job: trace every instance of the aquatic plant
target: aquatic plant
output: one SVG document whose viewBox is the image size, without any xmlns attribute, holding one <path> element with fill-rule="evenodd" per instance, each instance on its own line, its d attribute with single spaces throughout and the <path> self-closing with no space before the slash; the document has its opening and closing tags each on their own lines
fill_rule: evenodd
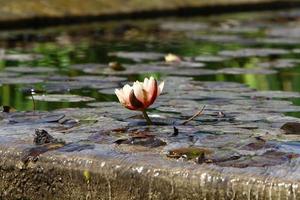
<svg viewBox="0 0 300 200">
<path fill-rule="evenodd" d="M 155 79 L 151 76 L 149 79 L 145 78 L 143 82 L 141 82 L 137 81 L 133 83 L 133 87 L 127 84 L 120 89 L 115 89 L 115 93 L 117 96 L 121 104 L 125 107 L 131 110 L 138 110 L 142 111 L 144 117 L 149 125 L 153 124 L 152 123 L 146 111 L 146 110 L 149 106 L 153 104 L 156 99 L 161 93 L 163 89 L 164 85 L 164 82 L 161 82 L 158 86 L 157 80 Z"/>
</svg>

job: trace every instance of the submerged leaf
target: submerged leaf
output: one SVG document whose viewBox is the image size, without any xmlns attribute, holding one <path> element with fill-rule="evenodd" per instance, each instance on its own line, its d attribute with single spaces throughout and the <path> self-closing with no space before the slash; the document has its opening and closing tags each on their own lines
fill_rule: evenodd
<svg viewBox="0 0 300 200">
<path fill-rule="evenodd" d="M 193 147 L 188 147 L 186 148 L 181 148 L 170 150 L 167 156 L 171 158 L 175 158 L 177 159 L 183 157 L 183 156 L 187 158 L 188 160 L 200 157 L 202 157 L 208 154 L 210 154 L 213 152 L 210 150 L 205 148 Z"/>
<path fill-rule="evenodd" d="M 285 131 L 285 134 L 295 134 L 300 135 L 300 123 L 296 122 L 288 122 L 284 124 L 281 128 L 281 129 Z"/>
</svg>

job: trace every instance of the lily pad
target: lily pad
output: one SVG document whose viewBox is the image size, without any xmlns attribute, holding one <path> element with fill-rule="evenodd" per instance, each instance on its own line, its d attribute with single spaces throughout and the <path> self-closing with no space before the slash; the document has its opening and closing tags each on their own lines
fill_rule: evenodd
<svg viewBox="0 0 300 200">
<path fill-rule="evenodd" d="M 52 123 L 57 122 L 66 116 L 64 114 L 60 114 L 39 112 L 13 112 L 9 117 L 9 119 L 8 119 L 10 123 L 27 123 L 31 124 L 36 123 Z"/>
<path fill-rule="evenodd" d="M 105 64 L 97 63 L 86 63 L 84 64 L 78 64 L 72 65 L 70 66 L 72 69 L 81 70 L 79 71 L 84 71 L 84 69 L 101 69 L 109 67 Z"/>
<path fill-rule="evenodd" d="M 257 64 L 261 67 L 268 68 L 274 68 L 283 69 L 296 67 L 300 62 L 300 60 L 296 59 L 280 59 L 273 61 L 269 62 L 265 62 Z"/>
<path fill-rule="evenodd" d="M 47 94 L 43 95 L 34 95 L 34 99 L 37 101 L 57 102 L 79 102 L 90 101 L 94 101 L 94 98 L 83 96 L 74 95 L 70 94 Z M 30 96 L 29 98 L 31 98 Z"/>
<path fill-rule="evenodd" d="M 207 42 L 207 41 L 211 42 L 222 43 L 233 43 L 248 44 L 252 44 L 257 42 L 254 39 L 244 38 L 238 35 L 224 35 L 226 34 L 220 35 L 216 35 L 212 34 L 208 35 L 202 35 L 190 33 L 188 33 L 187 36 L 192 39 L 195 40 L 199 40 Z"/>
<path fill-rule="evenodd" d="M 298 92 L 280 91 L 256 91 L 258 92 L 253 92 L 243 93 L 240 95 L 245 96 L 246 96 L 254 98 L 258 97 L 271 98 L 300 98 L 300 93 Z"/>
<path fill-rule="evenodd" d="M 160 53 L 152 52 L 129 52 L 122 51 L 118 52 L 112 52 L 107 55 L 112 56 L 114 56 L 122 58 L 130 59 L 136 62 L 140 62 L 144 60 L 159 60 L 164 58 L 164 54 Z"/>
<path fill-rule="evenodd" d="M 259 48 L 248 48 L 244 49 L 236 50 L 234 51 L 226 50 L 219 52 L 220 57 L 221 56 L 237 58 L 246 57 L 254 57 L 252 56 L 261 57 L 275 55 L 281 55 L 288 54 L 289 52 L 288 50 L 282 49 L 277 49 Z"/>
<path fill-rule="evenodd" d="M 294 44 L 298 44 L 300 43 L 300 39 L 297 40 L 297 39 L 285 37 L 277 37 L 273 38 L 257 38 L 256 41 L 260 43 L 267 44 L 274 44 L 285 45 L 289 44 L 293 45 Z"/>
<path fill-rule="evenodd" d="M 197 56 L 193 58 L 195 61 L 204 62 L 221 62 L 225 60 L 227 60 L 227 58 L 219 56 L 205 55 L 201 56 Z"/>
<path fill-rule="evenodd" d="M 47 82 L 43 84 L 43 89 L 48 93 L 53 93 L 68 92 L 72 90 L 79 89 L 90 86 L 90 84 L 84 82 L 66 81 L 62 82 L 56 81 L 50 81 L 52 82 Z"/>
<path fill-rule="evenodd" d="M 30 61 L 37 60 L 43 58 L 43 56 L 42 55 L 34 54 L 5 54 L 2 58 L 3 60 L 12 61 L 21 61 L 19 62 Z"/>
<path fill-rule="evenodd" d="M 172 67 L 173 65 L 173 67 L 188 68 L 198 68 L 203 67 L 206 65 L 203 63 L 191 61 L 179 61 L 181 62 L 176 62 L 162 63 L 158 63 L 158 65 L 164 65 Z M 156 63 L 151 63 L 154 64 Z"/>
<path fill-rule="evenodd" d="M 208 25 L 204 23 L 196 22 L 178 22 L 168 21 L 170 22 L 165 22 L 160 25 L 160 28 L 164 30 L 177 31 L 197 31 L 205 29 L 209 28 L 208 27 Z"/>
<path fill-rule="evenodd" d="M 300 38 L 300 28 L 298 27 L 279 27 L 277 28 L 272 28 L 267 31 L 267 33 L 269 36 L 282 37 L 287 37 L 295 39 Z"/>
<path fill-rule="evenodd" d="M 225 69 L 221 69 L 217 71 L 218 73 L 225 74 L 276 74 L 277 72 L 278 71 L 272 70 L 271 70 L 256 68 L 249 69 L 243 68 L 223 68 Z"/>
<path fill-rule="evenodd" d="M 8 67 L 4 69 L 9 72 L 22 73 L 26 73 L 30 74 L 35 73 L 52 73 L 56 71 L 57 71 L 57 69 L 53 67 L 36 67 L 22 66 L 19 66 L 15 67 Z"/>
<path fill-rule="evenodd" d="M 17 73 L 2 71 L 0 72 L 0 76 L 1 78 L 16 77 L 20 75 Z"/>
<path fill-rule="evenodd" d="M 31 84 L 40 83 L 44 82 L 44 80 L 40 78 L 36 77 L 11 77 L 9 78 L 2 78 L 0 79 L 0 83 L 5 84 Z"/>
</svg>

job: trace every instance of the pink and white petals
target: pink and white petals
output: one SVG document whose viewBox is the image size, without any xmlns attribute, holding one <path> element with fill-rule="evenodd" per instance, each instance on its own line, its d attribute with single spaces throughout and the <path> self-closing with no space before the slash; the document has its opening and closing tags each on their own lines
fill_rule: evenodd
<svg viewBox="0 0 300 200">
<path fill-rule="evenodd" d="M 147 93 L 144 89 L 143 86 L 144 85 L 140 82 L 136 81 L 136 83 L 135 81 L 132 87 L 133 87 L 134 94 L 137 99 L 144 104 L 145 104 L 147 96 L 146 92 Z"/>
<path fill-rule="evenodd" d="M 115 93 L 118 98 L 119 102 L 123 105 L 125 104 L 125 100 L 124 96 L 123 91 L 122 89 L 115 89 Z"/>
<path fill-rule="evenodd" d="M 115 93 L 117 96 L 121 104 L 125 107 L 129 109 L 135 110 L 134 109 L 134 105 L 133 107 L 130 101 L 130 94 L 132 90 L 131 86 L 127 84 L 121 89 L 115 89 Z"/>
<path fill-rule="evenodd" d="M 157 94 L 158 97 L 161 93 L 164 87 L 164 82 L 161 82 L 158 87 Z"/>
<path fill-rule="evenodd" d="M 143 83 L 138 81 L 134 82 L 133 86 L 129 86 L 127 83 L 122 89 L 116 89 L 115 92 L 121 104 L 125 107 L 132 110 L 144 110 L 154 103 L 154 102 L 159 95 L 160 95 L 162 91 L 164 86 L 164 82 L 160 83 L 158 87 L 158 85 L 156 80 L 152 77 L 149 78 L 151 79 L 145 78 Z"/>
</svg>

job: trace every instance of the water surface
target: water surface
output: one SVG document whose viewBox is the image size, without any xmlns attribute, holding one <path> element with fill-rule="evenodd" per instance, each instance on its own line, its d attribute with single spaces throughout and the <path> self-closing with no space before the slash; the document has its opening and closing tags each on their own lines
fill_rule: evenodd
<svg viewBox="0 0 300 200">
<path fill-rule="evenodd" d="M 136 71 L 139 64 L 149 64 L 149 72 L 134 74 L 120 74 L 129 81 L 141 80 L 146 76 L 153 75 L 162 79 L 168 76 L 163 70 L 150 69 L 152 65 L 164 62 L 164 58 L 135 59 L 134 55 L 129 58 L 109 55 L 113 52 L 155 52 L 163 54 L 172 53 L 195 63 L 203 63 L 204 67 L 198 68 L 212 70 L 208 73 L 190 73 L 176 74 L 176 76 L 191 76 L 194 80 L 205 81 L 220 81 L 244 83 L 250 87 L 259 90 L 272 90 L 300 92 L 300 39 L 299 35 L 300 29 L 296 28 L 300 23 L 300 10 L 258 13 L 243 13 L 203 18 L 170 18 L 157 20 L 114 22 L 67 27 L 58 27 L 42 30 L 30 30 L 1 33 L 1 44 L 2 52 L 0 64 L 0 77 L 2 84 L 0 88 L 0 104 L 11 106 L 20 111 L 33 109 L 33 104 L 28 91 L 33 88 L 42 94 L 74 94 L 92 97 L 97 101 L 116 101 L 116 97 L 112 94 L 103 93 L 98 89 L 85 86 L 75 88 L 57 84 L 50 86 L 46 84 L 55 82 L 61 78 L 68 82 L 72 77 L 83 76 L 99 76 L 99 80 L 108 74 L 94 73 L 87 73 L 83 70 L 75 66 L 79 64 L 106 65 L 110 62 L 118 62 L 124 65 L 137 65 Z M 76 107 L 85 107 L 86 103 L 82 102 L 73 103 L 67 102 L 58 102 L 36 101 L 36 110 L 51 110 L 59 108 Z M 53 72 L 35 72 L 35 67 L 49 67 L 57 70 Z M 10 67 L 27 66 L 33 69 L 32 72 L 19 71 Z M 300 105 L 300 99 L 290 99 L 295 105 Z M 25 79 L 17 82 L 12 81 L 17 77 Z M 300 116 L 297 112 L 290 112 L 289 115 Z M 40 79 L 41 81 L 29 81 L 32 79 Z M 247 69 L 247 71 L 239 71 L 239 69 Z M 187 67 L 187 73 L 191 68 Z"/>
</svg>

